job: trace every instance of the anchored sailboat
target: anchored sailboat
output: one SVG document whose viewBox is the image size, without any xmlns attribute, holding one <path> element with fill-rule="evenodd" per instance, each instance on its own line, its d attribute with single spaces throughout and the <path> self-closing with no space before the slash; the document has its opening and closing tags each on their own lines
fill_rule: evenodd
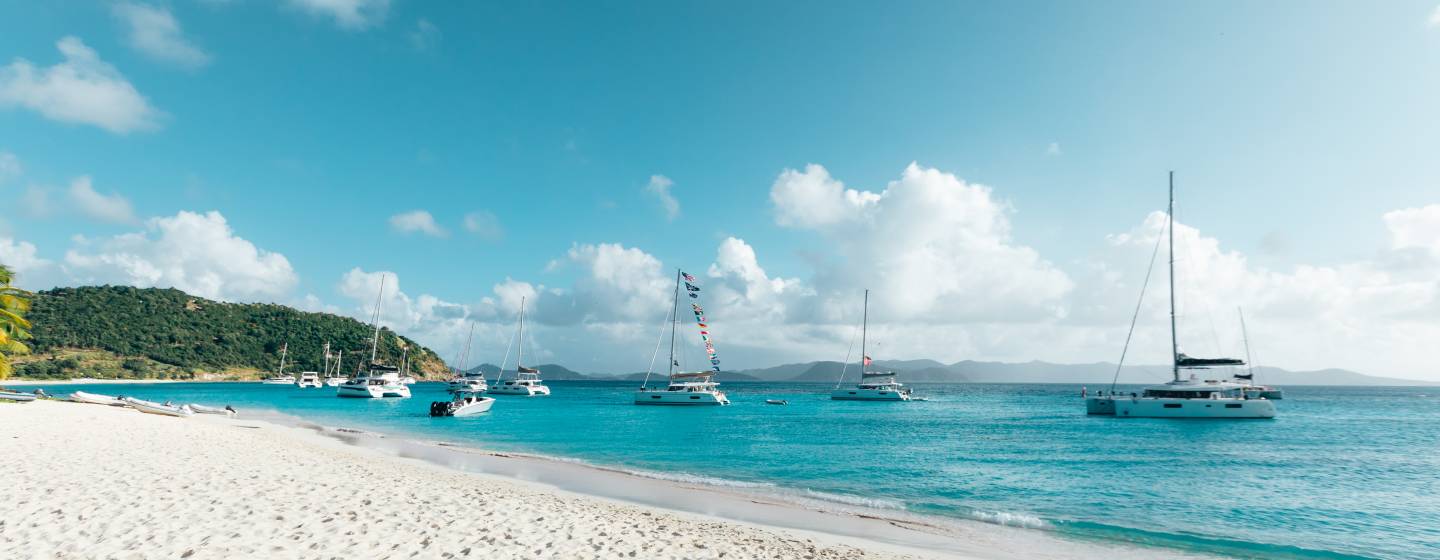
<svg viewBox="0 0 1440 560">
<path fill-rule="evenodd" d="M 407 398 L 411 396 L 410 388 L 401 381 L 400 371 L 397 367 L 376 362 L 380 329 L 380 315 L 383 299 L 385 276 L 382 275 L 376 306 L 373 316 L 374 330 L 370 361 L 368 371 L 358 372 L 354 378 L 349 379 L 337 386 L 337 397 L 370 398 L 396 397 Z"/>
<path fill-rule="evenodd" d="M 473 321 L 470 326 L 469 335 L 457 361 L 456 375 L 448 381 L 447 390 L 453 393 L 468 392 L 484 393 L 488 388 L 484 373 L 478 369 L 473 372 L 465 371 L 473 339 L 473 335 L 475 326 Z"/>
<path fill-rule="evenodd" d="M 540 370 L 523 366 L 523 352 L 525 347 L 524 330 L 524 320 L 525 298 L 522 297 L 518 321 L 517 334 L 518 352 L 516 377 L 507 381 L 502 381 L 498 377 L 496 385 L 490 387 L 488 393 L 499 395 L 538 396 L 547 396 L 551 394 L 550 388 L 544 384 L 540 377 Z M 503 378 L 503 363 L 499 376 Z"/>
<path fill-rule="evenodd" d="M 286 355 L 288 350 L 288 342 L 282 345 L 280 360 L 276 375 L 264 379 L 262 383 L 266 384 L 287 385 L 296 383 L 295 376 L 284 373 Z"/>
<path fill-rule="evenodd" d="M 668 373 L 669 383 L 663 390 L 648 390 L 648 379 L 650 375 L 648 371 L 640 389 L 634 395 L 635 405 L 726 405 L 731 404 L 725 394 L 718 389 L 718 383 L 713 381 L 713 376 L 720 371 L 719 360 L 715 355 L 713 343 L 709 339 L 709 333 L 703 310 L 698 303 L 691 304 L 710 360 L 710 370 L 685 372 L 676 370 L 680 363 L 675 357 L 676 334 L 678 323 L 678 303 L 682 278 L 688 294 L 692 299 L 698 299 L 699 287 L 694 284 L 695 278 L 677 269 L 674 301 L 668 318 L 670 322 L 670 352 Z M 658 342 L 651 364 L 653 370 L 654 358 L 658 356 L 659 347 Z"/>
<path fill-rule="evenodd" d="M 864 305 L 862 313 L 861 346 L 861 379 L 854 388 L 841 388 L 848 365 L 848 357 L 842 369 L 841 376 L 831 396 L 832 400 L 902 401 L 911 401 L 911 390 L 896 381 L 896 372 L 892 371 L 879 372 L 865 371 L 873 363 L 866 350 L 868 330 L 868 288 L 864 296 Z"/>
<path fill-rule="evenodd" d="M 1170 319 L 1172 350 L 1172 381 L 1162 385 L 1146 387 L 1141 395 L 1116 393 L 1114 389 L 1086 399 L 1087 413 L 1123 417 L 1176 418 L 1274 418 L 1276 411 L 1273 401 L 1265 398 L 1251 398 L 1246 385 L 1226 380 L 1200 380 L 1194 372 L 1182 379 L 1181 370 L 1201 370 L 1219 367 L 1233 367 L 1246 365 L 1244 360 L 1233 358 L 1199 358 L 1189 356 L 1180 351 L 1176 321 L 1175 260 L 1174 253 L 1174 188 L 1172 171 L 1170 175 L 1170 198 L 1167 213 L 1167 226 L 1169 230 L 1170 304 Z"/>
</svg>

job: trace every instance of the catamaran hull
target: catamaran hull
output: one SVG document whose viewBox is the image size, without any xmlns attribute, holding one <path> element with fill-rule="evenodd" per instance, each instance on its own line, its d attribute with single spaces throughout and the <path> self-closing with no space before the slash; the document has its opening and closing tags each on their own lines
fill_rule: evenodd
<svg viewBox="0 0 1440 560">
<path fill-rule="evenodd" d="M 385 398 L 389 397 L 406 398 L 412 396 L 409 387 L 404 385 L 394 384 L 396 385 L 370 385 L 362 386 L 342 385 L 337 388 L 337 397 L 360 398 Z"/>
<path fill-rule="evenodd" d="M 722 393 L 693 392 L 685 391 L 636 391 L 635 396 L 635 404 L 640 405 L 702 406 L 721 406 L 730 404 L 727 397 Z"/>
<path fill-rule="evenodd" d="M 319 388 L 323 386 L 322 382 L 316 381 L 301 381 L 296 383 L 298 388 Z"/>
<path fill-rule="evenodd" d="M 461 392 L 467 392 L 482 393 L 486 392 L 489 388 L 485 381 L 480 381 L 472 382 L 466 381 L 450 381 L 447 386 L 447 390 L 452 393 Z"/>
<path fill-rule="evenodd" d="M 910 394 L 892 390 L 856 389 L 840 389 L 832 392 L 831 396 L 832 400 L 854 400 L 877 401 L 910 401 Z"/>
<path fill-rule="evenodd" d="M 1255 399 L 1262 398 L 1270 400 L 1283 400 L 1283 390 L 1279 389 L 1245 389 L 1245 395 L 1250 398 Z"/>
<path fill-rule="evenodd" d="M 1096 397 L 1086 397 L 1086 412 L 1090 415 L 1109 415 L 1113 416 L 1116 412 L 1115 401 L 1113 397 Z"/>
<path fill-rule="evenodd" d="M 324 385 L 332 387 L 337 387 L 345 383 L 345 378 L 327 378 Z"/>
<path fill-rule="evenodd" d="M 1186 418 L 1205 419 L 1209 418 L 1222 419 L 1269 419 L 1275 417 L 1276 411 L 1274 403 L 1266 399 L 1202 399 L 1142 398 L 1118 398 L 1113 400 L 1116 418 Z"/>
<path fill-rule="evenodd" d="M 488 388 L 487 394 L 510 396 L 547 396 L 551 394 L 549 387 L 545 386 L 512 386 L 499 385 Z"/>
<path fill-rule="evenodd" d="M 288 380 L 284 379 L 268 379 L 262 381 L 262 384 L 273 385 L 290 385 L 296 382 L 292 379 Z"/>
</svg>

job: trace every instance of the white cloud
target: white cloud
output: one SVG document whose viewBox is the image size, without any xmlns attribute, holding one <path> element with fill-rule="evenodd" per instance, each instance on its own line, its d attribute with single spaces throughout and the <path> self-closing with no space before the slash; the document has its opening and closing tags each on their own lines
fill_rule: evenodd
<svg viewBox="0 0 1440 560">
<path fill-rule="evenodd" d="M 379 24 L 384 21 L 388 13 L 390 0 L 289 0 L 290 4 L 314 16 L 333 19 L 339 27 L 350 30 L 362 30 Z"/>
<path fill-rule="evenodd" d="M 117 193 L 113 193 L 107 196 L 96 192 L 92 186 L 91 178 L 87 176 L 82 176 L 73 180 L 68 192 L 69 198 L 74 207 L 82 213 L 97 220 L 114 223 L 135 223 L 136 219 L 133 210 L 129 201 Z"/>
<path fill-rule="evenodd" d="M 570 299 L 563 314 L 549 313 L 542 316 L 554 321 L 572 321 L 610 323 L 634 320 L 647 321 L 655 319 L 657 313 L 663 312 L 668 304 L 673 274 L 666 274 L 659 259 L 637 248 L 627 248 L 620 244 L 603 243 L 577 245 L 568 250 L 565 265 L 577 267 L 582 273 L 575 282 L 572 291 L 564 295 Z M 556 309 L 537 309 L 537 317 L 543 311 L 557 311 Z"/>
<path fill-rule="evenodd" d="M 862 210 L 877 203 L 880 198 L 879 194 L 848 189 L 839 181 L 832 178 L 824 167 L 816 164 L 808 164 L 803 172 L 791 169 L 784 170 L 772 185 L 770 198 L 775 207 L 777 224 L 784 226 L 802 228 L 816 228 L 856 219 Z"/>
<path fill-rule="evenodd" d="M 1440 257 L 1440 204 L 1433 204 L 1418 208 L 1411 208 L 1392 211 L 1383 215 L 1382 219 L 1391 233 L 1392 248 L 1397 249 L 1416 248 L 1427 249 Z"/>
<path fill-rule="evenodd" d="M 438 47 L 443 37 L 443 34 L 438 27 L 425 18 L 418 19 L 416 24 L 409 33 L 409 38 L 412 48 L 418 51 L 427 51 L 432 50 Z"/>
<path fill-rule="evenodd" d="M 186 39 L 179 23 L 168 9 L 139 3 L 124 2 L 113 5 L 112 10 L 113 15 L 128 27 L 128 41 L 131 47 L 155 59 L 176 64 L 188 68 L 197 68 L 208 64 L 211 59 L 209 55 Z"/>
<path fill-rule="evenodd" d="M 668 220 L 674 221 L 680 214 L 680 206 L 678 201 L 672 194 L 671 189 L 673 185 L 673 181 L 664 175 L 652 175 L 645 189 L 649 193 L 654 195 L 660 203 Z"/>
<path fill-rule="evenodd" d="M 17 59 L 0 70 L 0 106 L 20 106 L 36 111 L 53 120 L 94 125 L 119 134 L 156 128 L 161 115 L 114 67 L 100 59 L 97 53 L 78 38 L 71 36 L 57 41 L 57 46 L 66 60 L 48 68 L 38 68 L 26 59 Z"/>
<path fill-rule="evenodd" d="M 1057 142 L 1051 142 L 1047 147 L 1045 151 L 1045 156 L 1058 156 L 1063 154 L 1061 147 Z"/>
<path fill-rule="evenodd" d="M 493 213 L 483 210 L 478 210 L 465 215 L 463 219 L 463 227 L 469 232 L 487 241 L 497 241 L 505 235 L 499 220 Z"/>
<path fill-rule="evenodd" d="M 449 233 L 439 226 L 432 215 L 428 211 L 420 210 L 413 210 L 390 216 L 389 222 L 392 229 L 398 232 L 405 233 L 419 232 L 434 237 L 446 237 Z"/>
<path fill-rule="evenodd" d="M 23 169 L 20 159 L 13 153 L 6 151 L 0 151 L 0 185 L 6 184 L 5 183 L 22 175 Z"/>
<path fill-rule="evenodd" d="M 1428 26 L 1433 27 L 1440 27 L 1440 5 L 1437 5 L 1435 9 L 1432 12 L 1428 20 Z"/>
<path fill-rule="evenodd" d="M 67 251 L 63 266 L 72 281 L 82 284 L 112 283 L 145 287 L 172 287 L 203 297 L 230 301 L 275 300 L 287 298 L 299 280 L 285 256 L 260 249 L 250 242 L 236 235 L 220 212 L 197 213 L 182 211 L 171 217 L 153 218 L 147 221 L 144 231 L 118 235 L 98 240 L 77 239 L 77 247 Z"/>
<path fill-rule="evenodd" d="M 12 238 L 0 236 L 0 263 L 8 267 L 18 275 L 22 276 L 30 272 L 49 266 L 51 262 L 39 256 L 36 246 L 28 242 L 16 240 Z"/>
</svg>

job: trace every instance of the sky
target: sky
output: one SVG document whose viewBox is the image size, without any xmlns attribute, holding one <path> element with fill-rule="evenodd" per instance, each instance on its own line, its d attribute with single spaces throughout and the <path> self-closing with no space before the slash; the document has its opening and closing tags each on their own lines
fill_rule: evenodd
<svg viewBox="0 0 1440 560">
<path fill-rule="evenodd" d="M 634 372 L 649 368 L 671 305 L 676 269 L 695 274 L 715 345 L 725 370 L 846 357 L 870 289 L 869 353 L 877 359 L 1099 362 L 1119 359 L 1164 220 L 1168 171 L 1177 173 L 1177 295 L 1182 349 L 1193 356 L 1244 353 L 1237 313 L 1243 308 L 1255 362 L 1290 369 L 1345 368 L 1372 374 L 1440 381 L 1433 350 L 1440 334 L 1440 9 L 1436 0 L 1383 2 L 439 2 L 403 0 L 197 0 L 40 3 L 0 0 L 0 257 L 29 289 L 105 283 L 179 288 L 214 300 L 275 302 L 369 319 L 382 274 L 387 280 L 383 322 L 452 358 L 476 324 L 471 362 L 499 362 L 511 345 L 521 297 L 527 301 L 527 353 L 585 372 Z M 1128 361 L 1161 364 L 1170 359 L 1164 247 L 1142 302 Z M 685 325 L 679 341 L 688 362 L 703 362 L 695 325 Z"/>
</svg>

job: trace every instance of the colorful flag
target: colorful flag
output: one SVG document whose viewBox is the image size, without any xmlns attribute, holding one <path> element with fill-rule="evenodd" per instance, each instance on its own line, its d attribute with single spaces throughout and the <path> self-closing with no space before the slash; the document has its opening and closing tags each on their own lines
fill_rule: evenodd
<svg viewBox="0 0 1440 560">
<path fill-rule="evenodd" d="M 702 291 L 699 287 L 692 284 L 686 281 L 685 286 L 688 291 L 695 292 Z"/>
<path fill-rule="evenodd" d="M 693 282 L 695 281 L 695 277 L 687 273 L 686 273 L 681 272 L 682 276 L 687 282 Z"/>
<path fill-rule="evenodd" d="M 872 358 L 868 356 L 864 356 L 863 359 L 863 364 L 864 366 L 868 366 L 872 364 Z"/>
</svg>

